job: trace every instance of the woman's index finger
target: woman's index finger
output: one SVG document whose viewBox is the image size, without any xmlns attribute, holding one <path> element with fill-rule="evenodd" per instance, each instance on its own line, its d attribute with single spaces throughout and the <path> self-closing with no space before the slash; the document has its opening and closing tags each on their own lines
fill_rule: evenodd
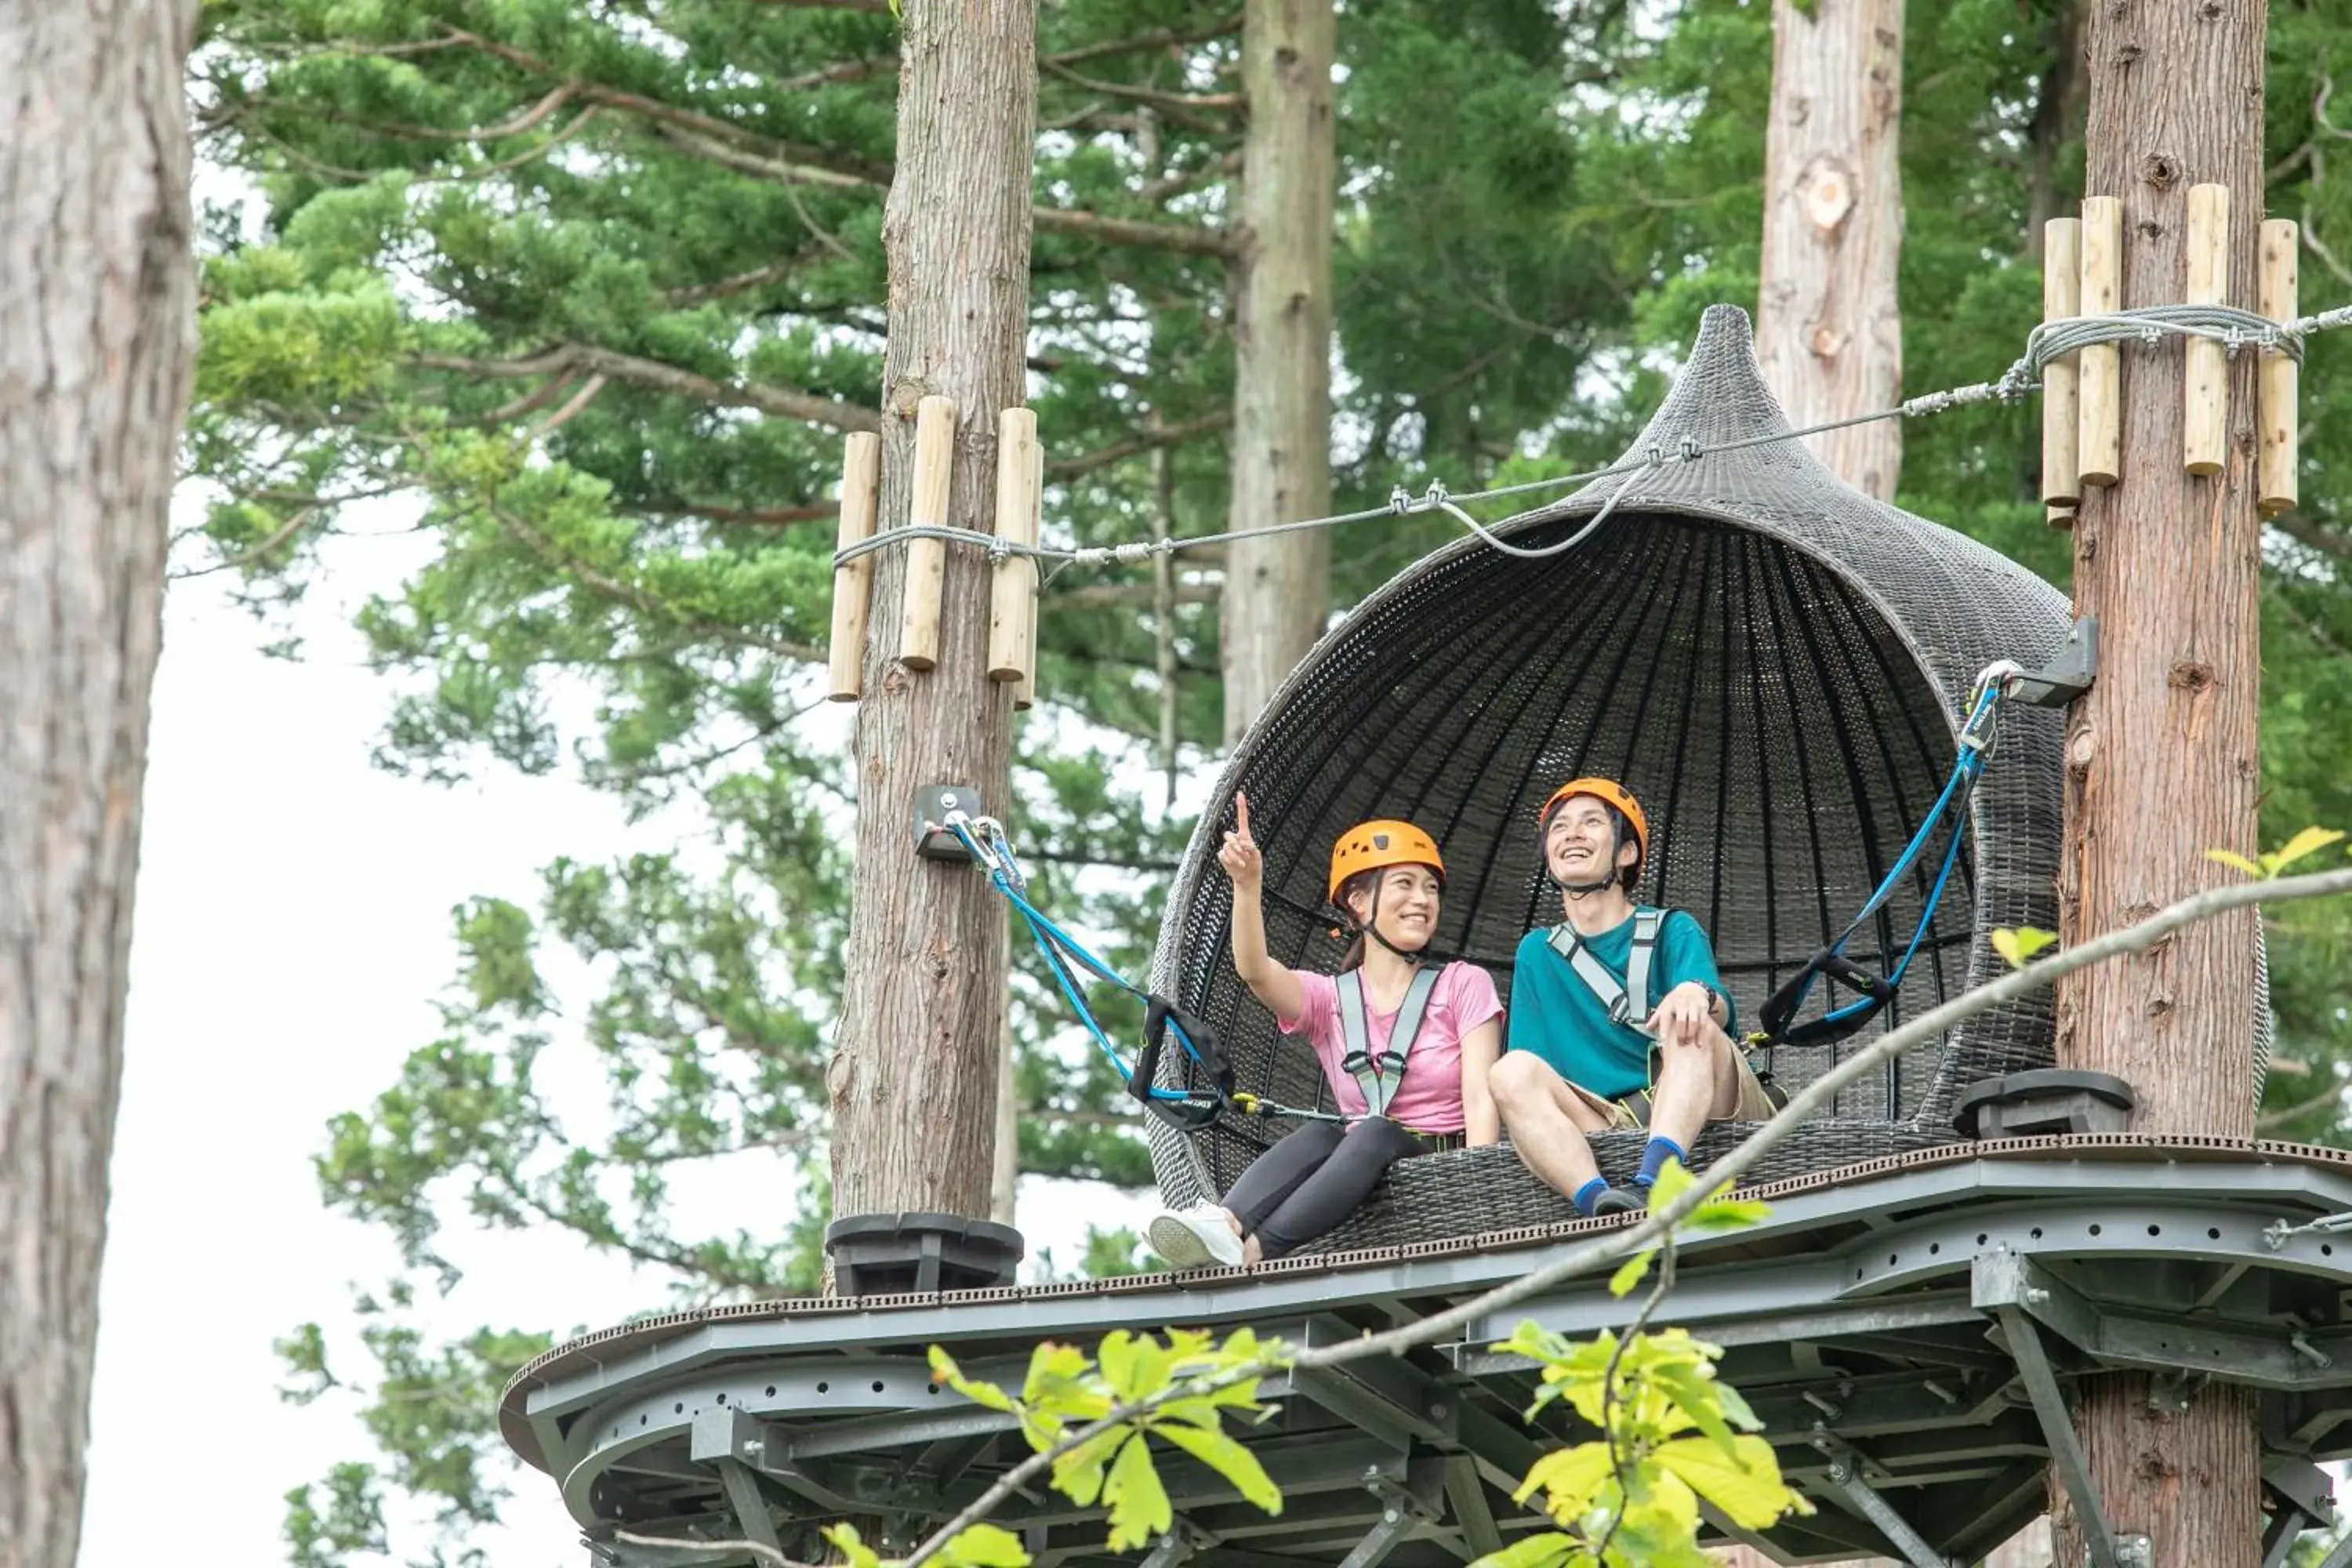
<svg viewBox="0 0 2352 1568">
<path fill-rule="evenodd" d="M 1251 839 L 1250 810 L 1246 794 L 1236 792 L 1237 831 L 1245 842 Z"/>
</svg>

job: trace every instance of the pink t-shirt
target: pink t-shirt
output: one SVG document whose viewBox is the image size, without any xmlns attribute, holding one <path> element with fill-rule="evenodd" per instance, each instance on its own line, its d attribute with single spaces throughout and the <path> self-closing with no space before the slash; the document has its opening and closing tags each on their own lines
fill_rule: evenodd
<svg viewBox="0 0 2352 1568">
<path fill-rule="evenodd" d="M 1440 970 L 1404 1070 L 1386 1111 L 1391 1119 L 1423 1132 L 1460 1132 L 1465 1129 L 1461 1066 L 1463 1037 L 1504 1011 L 1491 976 L 1478 965 L 1456 960 Z M 1293 970 L 1304 994 L 1301 1017 L 1277 1019 L 1283 1033 L 1305 1036 L 1315 1049 L 1341 1113 L 1360 1117 L 1369 1110 L 1365 1096 L 1343 1063 L 1347 1053 L 1335 976 Z M 1368 987 L 1366 997 L 1367 1029 L 1374 1054 L 1386 1050 L 1396 1021 L 1396 1011 L 1380 1011 Z"/>
</svg>

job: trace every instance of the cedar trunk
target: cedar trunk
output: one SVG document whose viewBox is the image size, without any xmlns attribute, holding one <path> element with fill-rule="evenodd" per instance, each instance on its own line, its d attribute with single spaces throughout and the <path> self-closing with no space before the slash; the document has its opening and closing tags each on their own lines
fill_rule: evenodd
<svg viewBox="0 0 2352 1568">
<path fill-rule="evenodd" d="M 1772 100 L 1768 118 L 1758 353 L 1764 378 L 1794 425 L 1803 426 L 1890 406 L 1900 397 L 1901 346 L 1897 274 L 1903 232 L 1899 149 L 1903 0 L 1816 0 L 1808 6 L 1775 0 Z M 1882 420 L 1807 438 L 1811 450 L 1848 484 L 1881 500 L 1892 499 L 1902 457 L 1899 421 Z M 1727 1568 L 1762 1568 L 1769 1561 L 1744 1546 L 1719 1554 Z M 1893 1568 L 1886 1559 L 1868 1557 L 1832 1568 Z"/>
<path fill-rule="evenodd" d="M 1902 68 L 1903 0 L 1821 0 L 1802 8 L 1792 0 L 1775 0 L 1772 100 L 1768 122 L 1758 350 L 1764 378 L 1795 426 L 1802 426 L 1890 406 L 1900 399 L 1902 352 L 1896 281 L 1904 224 L 1898 153 Z M 1808 437 L 1811 449 L 1846 482 L 1883 500 L 1895 494 L 1901 460 L 1900 424 L 1891 418 Z"/>
<path fill-rule="evenodd" d="M 840 1026 L 829 1074 L 835 1212 L 843 1215 L 902 1210 L 990 1215 L 1006 953 L 1005 911 L 976 868 L 913 856 L 910 809 L 915 789 L 934 784 L 975 786 L 988 812 L 1007 815 L 1013 686 L 987 678 L 992 569 L 981 552 L 950 547 L 936 668 L 913 673 L 895 658 L 907 573 L 902 548 L 878 553 L 854 748 L 858 795 L 856 865 Z M 929 394 L 952 398 L 958 412 L 949 522 L 962 529 L 992 530 L 998 412 L 1023 400 L 1036 86 L 1034 0 L 907 0 L 903 11 L 897 172 L 885 213 L 889 331 L 885 370 L 879 528 L 908 521 L 917 402 Z"/>
<path fill-rule="evenodd" d="M 1243 42 L 1243 80 L 1250 111 L 1244 142 L 1234 320 L 1235 378 L 1230 527 L 1245 531 L 1328 511 L 1333 229 L 1336 170 L 1331 79 L 1336 29 L 1332 0 L 1246 0 Z M 1312 530 L 1231 543 L 1223 594 L 1222 664 L 1226 744 L 1234 744 L 1320 634 L 1328 614 L 1330 545 L 1326 531 Z"/>
<path fill-rule="evenodd" d="M 2131 921 L 2231 876 L 2204 857 L 2208 848 L 2253 849 L 2257 771 L 2259 542 L 2254 354 L 2239 355 L 2230 373 L 2230 446 L 2224 471 L 2208 479 L 2183 473 L 2183 351 L 2179 342 L 2123 349 L 2120 483 L 2086 489 L 2075 531 L 2075 609 L 2100 617 L 2100 672 L 2069 721 L 2061 934 L 2070 943 Z M 2262 149 L 2266 5 L 2227 5 L 2095 7 L 2088 23 L 2088 191 L 2123 201 L 2123 303 L 2129 308 L 2179 302 L 2185 296 L 2187 190 L 2197 183 L 2230 187 L 2229 301 L 2252 309 L 2263 195 Z M 2252 1135 L 2255 913 L 2248 910 L 2189 928 L 2150 952 L 2072 975 L 2058 986 L 2060 1061 L 2118 1075 L 2138 1089 L 2137 1131 Z M 2261 1488 L 2254 1405 L 2245 1390 L 2208 1387 L 2179 1417 L 2151 1412 L 2145 1376 L 2109 1375 L 2084 1382 L 2077 1418 L 2095 1480 L 2116 1531 L 2150 1535 L 2158 1568 L 2228 1568 L 2257 1562 Z M 2058 1562 L 2082 1561 L 2082 1540 L 2063 1487 L 2051 1489 Z"/>
<path fill-rule="evenodd" d="M 68 1568 L 77 1554 L 110 1156 L 115 1121 L 152 682 L 158 654 L 168 509 L 194 351 L 190 154 L 182 84 L 194 0 L 89 0 L 74 5 L 18 0 L 0 13 L 0 1568 Z"/>
</svg>

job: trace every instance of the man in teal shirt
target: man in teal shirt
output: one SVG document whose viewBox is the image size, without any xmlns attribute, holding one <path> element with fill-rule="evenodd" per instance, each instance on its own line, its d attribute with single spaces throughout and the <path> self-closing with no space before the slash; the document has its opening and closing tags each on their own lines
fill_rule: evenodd
<svg viewBox="0 0 2352 1568">
<path fill-rule="evenodd" d="M 1651 1134 L 1635 1186 L 1645 1190 L 1669 1160 L 1686 1160 L 1689 1145 L 1710 1119 L 1767 1120 L 1774 1109 L 1730 1036 L 1737 1017 L 1704 931 L 1689 913 L 1638 907 L 1632 899 L 1648 856 L 1646 821 L 1634 796 L 1612 781 L 1582 777 L 1554 792 L 1539 818 L 1546 867 L 1562 891 L 1562 923 L 1528 932 L 1516 954 L 1505 1055 L 1489 1074 L 1496 1106 L 1523 1163 L 1590 1215 L 1642 1208 L 1646 1195 L 1612 1188 L 1599 1174 L 1585 1133 L 1647 1127 Z"/>
</svg>

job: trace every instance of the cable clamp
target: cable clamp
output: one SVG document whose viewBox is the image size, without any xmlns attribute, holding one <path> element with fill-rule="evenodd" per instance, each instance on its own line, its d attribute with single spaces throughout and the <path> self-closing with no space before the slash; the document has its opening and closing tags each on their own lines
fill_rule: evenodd
<svg viewBox="0 0 2352 1568">
<path fill-rule="evenodd" d="M 1423 508 L 1431 509 L 1444 507 L 1449 500 L 1449 490 L 1444 480 L 1440 478 L 1432 480 L 1425 492 L 1421 503 Z"/>
<path fill-rule="evenodd" d="M 1694 437 L 1685 437 L 1680 441 L 1678 450 L 1679 461 L 1687 464 L 1696 462 L 1703 454 L 1698 442 Z"/>
<path fill-rule="evenodd" d="M 1389 508 L 1392 514 L 1402 517 L 1410 514 L 1414 509 L 1414 499 L 1405 487 L 1398 485 L 1392 488 L 1388 501 Z"/>
</svg>

